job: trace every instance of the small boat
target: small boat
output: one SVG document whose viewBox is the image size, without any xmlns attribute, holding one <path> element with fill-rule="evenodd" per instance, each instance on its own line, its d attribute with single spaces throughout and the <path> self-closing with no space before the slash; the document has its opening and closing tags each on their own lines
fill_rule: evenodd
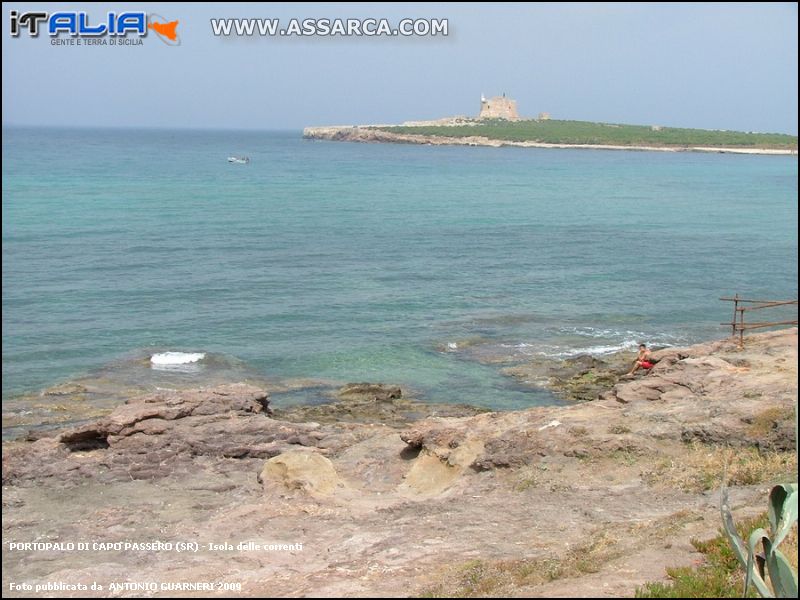
<svg viewBox="0 0 800 600">
<path fill-rule="evenodd" d="M 249 164 L 250 160 L 249 157 L 243 157 L 231 156 L 227 159 L 229 163 L 242 164 Z"/>
</svg>

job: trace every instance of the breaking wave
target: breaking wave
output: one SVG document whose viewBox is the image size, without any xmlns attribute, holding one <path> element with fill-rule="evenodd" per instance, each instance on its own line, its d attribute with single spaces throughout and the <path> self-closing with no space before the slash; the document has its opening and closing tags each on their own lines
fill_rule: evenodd
<svg viewBox="0 0 800 600">
<path fill-rule="evenodd" d="M 162 367 L 171 367 L 191 364 L 201 361 L 206 357 L 205 353 L 197 353 L 177 352 L 172 351 L 153 354 L 150 359 L 151 366 L 155 368 Z"/>
</svg>

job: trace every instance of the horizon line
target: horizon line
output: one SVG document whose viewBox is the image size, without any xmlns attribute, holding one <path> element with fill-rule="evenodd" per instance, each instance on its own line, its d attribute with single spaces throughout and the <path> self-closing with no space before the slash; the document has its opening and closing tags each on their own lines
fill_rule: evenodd
<svg viewBox="0 0 800 600">
<path fill-rule="evenodd" d="M 289 132 L 302 131 L 303 127 L 293 128 L 285 128 L 229 127 L 207 127 L 185 126 L 162 126 L 140 125 L 70 125 L 11 123 L 2 122 L 2 129 L 52 129 L 75 130 L 147 130 L 170 131 L 225 131 L 248 132 Z"/>
<path fill-rule="evenodd" d="M 208 127 L 198 126 L 129 125 L 109 125 L 35 124 L 2 122 L 2 129 L 22 128 L 37 129 L 91 130 L 149 130 L 172 131 L 226 131 L 249 132 L 292 132 L 301 131 L 309 125 L 282 128 L 274 127 L 246 127 L 212 126 Z M 798 137 L 798 133 L 791 133 L 783 131 L 759 131 L 739 129 L 713 129 L 694 127 L 664 125 L 661 127 L 676 129 L 690 129 L 704 131 L 718 131 L 773 135 L 784 135 Z M 608 121 L 587 121 L 580 119 L 550 119 L 556 121 L 573 121 L 604 124 L 620 125 L 641 126 L 640 124 Z M 384 125 L 387 126 L 403 126 L 403 123 Z M 327 125 L 318 125 L 317 127 L 327 127 Z M 370 126 L 366 125 L 351 125 L 355 126 Z M 339 125 L 343 127 L 348 125 Z"/>
</svg>

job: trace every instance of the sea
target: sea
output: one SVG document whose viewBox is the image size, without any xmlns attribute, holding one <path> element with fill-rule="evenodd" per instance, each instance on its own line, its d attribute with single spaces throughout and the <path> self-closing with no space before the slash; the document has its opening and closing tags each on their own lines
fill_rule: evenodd
<svg viewBox="0 0 800 600">
<path fill-rule="evenodd" d="M 729 336 L 732 307 L 720 297 L 797 298 L 798 157 L 658 152 L 337 143 L 303 140 L 301 132 L 4 128 L 2 142 L 2 388 L 4 405 L 29 397 L 52 403 L 40 390 L 69 381 L 99 379 L 158 386 L 199 386 L 214 380 L 263 380 L 275 384 L 275 404 L 323 402 L 319 389 L 360 380 L 402 385 L 423 401 L 473 404 L 501 410 L 559 402 L 547 389 L 507 377 L 501 368 L 513 361 L 553 360 L 584 354 L 605 355 L 643 342 L 655 346 L 683 344 Z M 228 163 L 228 156 L 249 156 L 249 164 Z"/>
</svg>

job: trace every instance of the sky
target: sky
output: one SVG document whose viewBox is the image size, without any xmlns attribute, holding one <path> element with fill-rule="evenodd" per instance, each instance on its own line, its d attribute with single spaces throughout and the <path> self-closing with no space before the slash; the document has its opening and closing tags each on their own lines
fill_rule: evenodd
<svg viewBox="0 0 800 600">
<path fill-rule="evenodd" d="M 444 3 L 356 4 L 205 3 L 194 5 L 163 3 L 2 3 L 2 117 L 4 125 L 111 126 L 240 129 L 298 129 L 305 126 L 383 123 L 477 114 L 481 95 L 505 94 L 517 100 L 522 117 L 549 111 L 553 118 L 640 124 L 798 134 L 798 9 L 796 3 L 750 4 L 526 4 L 456 5 Z M 10 36 L 10 10 L 86 10 L 92 21 L 100 21 L 107 11 L 140 10 L 179 20 L 180 47 L 169 47 L 151 33 L 141 46 L 53 46 L 49 37 Z M 213 36 L 209 19 L 230 17 L 298 18 L 385 18 L 394 24 L 401 18 L 448 18 L 448 37 L 222 38 Z"/>
</svg>

